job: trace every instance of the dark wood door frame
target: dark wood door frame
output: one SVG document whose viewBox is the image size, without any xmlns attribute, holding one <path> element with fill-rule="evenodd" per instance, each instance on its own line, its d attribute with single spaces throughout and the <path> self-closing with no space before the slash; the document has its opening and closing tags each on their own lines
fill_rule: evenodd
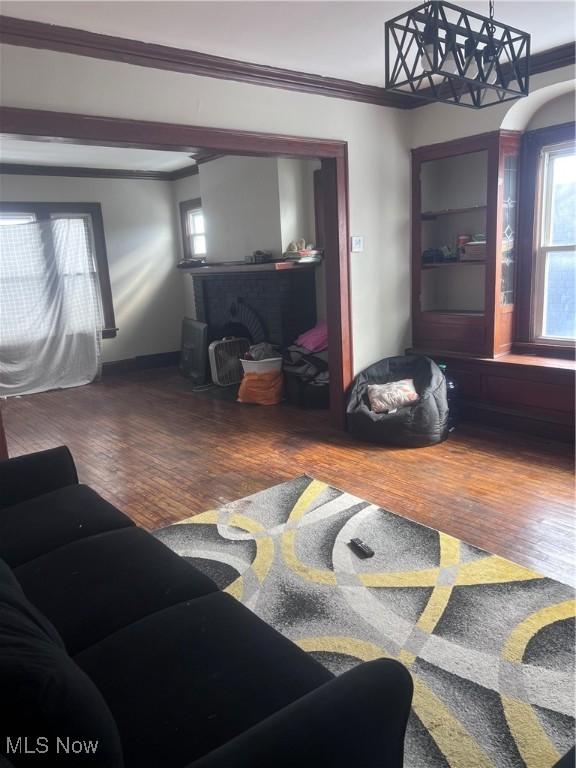
<svg viewBox="0 0 576 768">
<path fill-rule="evenodd" d="M 353 367 L 350 308 L 348 233 L 348 167 L 347 142 L 176 124 L 5 107 L 0 109 L 0 133 L 22 138 L 27 136 L 55 142 L 64 140 L 78 144 L 115 146 L 182 151 L 192 151 L 199 147 L 233 154 L 321 159 L 324 191 L 324 211 L 327 318 L 329 335 L 328 346 L 330 365 L 330 395 L 332 419 L 336 426 L 344 428 L 346 392 L 353 378 Z"/>
</svg>

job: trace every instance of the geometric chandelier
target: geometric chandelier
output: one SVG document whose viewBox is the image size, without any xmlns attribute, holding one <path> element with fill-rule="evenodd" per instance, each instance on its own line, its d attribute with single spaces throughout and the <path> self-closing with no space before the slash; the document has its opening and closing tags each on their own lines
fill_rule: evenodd
<svg viewBox="0 0 576 768">
<path fill-rule="evenodd" d="M 494 20 L 494 3 L 489 1 L 490 16 L 486 17 L 441 0 L 431 0 L 385 23 L 386 66 L 386 89 L 428 101 L 443 102 L 479 109 L 528 95 L 529 85 L 530 35 Z"/>
</svg>

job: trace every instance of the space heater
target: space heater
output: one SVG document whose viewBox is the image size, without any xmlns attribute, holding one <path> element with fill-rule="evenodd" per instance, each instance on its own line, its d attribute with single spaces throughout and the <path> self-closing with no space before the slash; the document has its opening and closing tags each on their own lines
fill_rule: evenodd
<svg viewBox="0 0 576 768">
<path fill-rule="evenodd" d="M 237 384 L 241 381 L 243 374 L 240 358 L 244 356 L 250 347 L 250 342 L 244 338 L 231 337 L 212 342 L 209 346 L 209 355 L 211 374 L 213 382 L 219 386 L 225 387 Z"/>
<path fill-rule="evenodd" d="M 184 318 L 182 325 L 182 336 L 180 362 L 180 372 L 196 386 L 206 385 L 208 381 L 208 324 L 189 318 Z"/>
</svg>

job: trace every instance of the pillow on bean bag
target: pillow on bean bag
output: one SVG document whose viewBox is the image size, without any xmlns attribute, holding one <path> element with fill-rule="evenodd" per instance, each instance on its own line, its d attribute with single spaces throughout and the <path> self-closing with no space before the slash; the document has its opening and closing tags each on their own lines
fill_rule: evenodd
<svg viewBox="0 0 576 768">
<path fill-rule="evenodd" d="M 386 413 L 418 400 L 418 394 L 415 388 L 413 379 L 403 379 L 398 381 L 382 384 L 375 384 L 369 385 L 367 389 L 371 410 L 377 413 Z"/>
</svg>

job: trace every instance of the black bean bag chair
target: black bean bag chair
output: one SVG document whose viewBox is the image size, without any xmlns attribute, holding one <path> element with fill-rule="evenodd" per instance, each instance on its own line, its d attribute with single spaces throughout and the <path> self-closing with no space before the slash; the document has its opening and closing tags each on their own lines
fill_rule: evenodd
<svg viewBox="0 0 576 768">
<path fill-rule="evenodd" d="M 448 408 L 446 382 L 443 374 L 434 361 L 424 356 L 409 355 L 389 358 L 379 361 L 357 375 L 351 387 L 347 409 L 347 424 L 349 432 L 360 439 L 372 442 L 410 447 L 422 447 L 442 442 L 448 436 Z M 376 413 L 371 410 L 367 391 L 368 385 L 388 383 L 403 379 L 412 379 L 419 398 L 417 402 L 398 408 L 394 413 Z"/>
</svg>

